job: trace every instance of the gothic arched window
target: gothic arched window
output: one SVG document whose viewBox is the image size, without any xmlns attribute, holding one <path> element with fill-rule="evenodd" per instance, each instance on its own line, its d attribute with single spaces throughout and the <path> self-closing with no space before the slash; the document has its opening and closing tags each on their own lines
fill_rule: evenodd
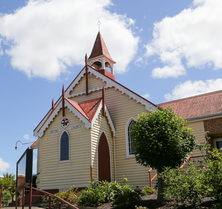
<svg viewBox="0 0 222 209">
<path fill-rule="evenodd" d="M 133 118 L 131 118 L 128 122 L 126 126 L 126 135 L 127 151 L 127 155 L 128 157 L 133 156 L 134 156 L 135 152 L 135 147 L 133 145 L 133 136 L 131 136 L 130 132 L 132 128 L 132 126 L 135 122 Z"/>
<path fill-rule="evenodd" d="M 69 160 L 69 136 L 67 132 L 65 131 L 64 131 L 61 136 L 60 141 L 60 161 L 64 161 Z"/>
</svg>

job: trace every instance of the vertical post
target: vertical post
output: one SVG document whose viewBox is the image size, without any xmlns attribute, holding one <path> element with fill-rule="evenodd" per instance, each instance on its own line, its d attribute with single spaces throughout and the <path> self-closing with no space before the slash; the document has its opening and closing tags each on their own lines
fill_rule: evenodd
<svg viewBox="0 0 222 209">
<path fill-rule="evenodd" d="M 3 187 L 4 186 L 1 186 L 0 199 L 0 209 L 1 207 L 2 199 Z"/>
<path fill-rule="evenodd" d="M 15 209 L 17 209 L 18 201 L 18 197 L 17 192 L 18 192 L 16 187 L 16 196 Z"/>
<path fill-rule="evenodd" d="M 49 196 L 48 209 L 51 209 L 51 195 L 49 195 Z"/>
<path fill-rule="evenodd" d="M 103 99 L 102 103 L 103 107 L 103 116 L 105 116 L 105 87 L 103 85 L 102 95 L 102 99 Z"/>
<path fill-rule="evenodd" d="M 63 118 L 65 115 L 65 93 L 64 86 L 63 84 L 62 95 L 62 104 L 63 114 Z"/>
<path fill-rule="evenodd" d="M 91 165 L 90 167 L 90 179 L 92 182 L 93 178 L 93 169 Z"/>
<path fill-rule="evenodd" d="M 61 209 L 61 202 L 59 202 L 58 205 L 58 209 Z"/>
<path fill-rule="evenodd" d="M 85 63 L 86 77 L 86 95 L 88 95 L 88 65 L 87 67 L 88 63 L 87 54 L 85 56 Z"/>
<path fill-rule="evenodd" d="M 22 209 L 24 209 L 25 201 L 25 188 L 23 188 L 23 192 L 22 203 Z"/>
<path fill-rule="evenodd" d="M 149 172 L 149 176 L 150 186 L 151 188 L 152 186 L 151 173 L 151 168 L 148 172 Z"/>
<path fill-rule="evenodd" d="M 29 199 L 29 209 L 31 209 L 32 201 L 32 183 L 30 183 L 30 191 L 29 196 L 30 194 Z"/>
</svg>

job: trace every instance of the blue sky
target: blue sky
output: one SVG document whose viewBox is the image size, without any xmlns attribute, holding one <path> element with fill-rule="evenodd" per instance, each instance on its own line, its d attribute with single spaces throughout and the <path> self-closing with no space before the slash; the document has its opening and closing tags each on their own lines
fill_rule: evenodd
<svg viewBox="0 0 222 209">
<path fill-rule="evenodd" d="M 0 140 L 0 175 L 6 172 L 15 173 L 15 163 L 28 146 L 18 143 L 18 150 L 15 152 L 15 142 L 21 140 L 24 144 L 37 140 L 33 135 L 33 130 L 51 107 L 51 102 L 53 98 L 57 100 L 61 94 L 63 83 L 67 87 L 83 67 L 85 53 L 90 54 L 98 30 L 97 21 L 101 21 L 100 31 L 112 57 L 117 63 L 115 67 L 115 75 L 117 81 L 156 104 L 168 101 L 222 89 L 221 69 L 222 65 L 222 44 L 221 40 L 222 34 L 222 4 L 221 0 L 129 0 L 43 0 L 2 0 L 0 4 L 0 94 L 1 98 L 0 109 L 0 115 L 1 119 L 0 126 L 1 135 Z M 33 159 L 36 160 L 36 153 Z"/>
</svg>

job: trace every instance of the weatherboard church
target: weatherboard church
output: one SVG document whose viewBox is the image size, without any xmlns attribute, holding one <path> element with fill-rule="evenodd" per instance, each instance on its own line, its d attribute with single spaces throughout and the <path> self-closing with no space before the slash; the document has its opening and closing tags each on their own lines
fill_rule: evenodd
<svg viewBox="0 0 222 209">
<path fill-rule="evenodd" d="M 212 133 L 212 146 L 222 146 L 222 131 L 215 129 L 215 124 L 222 122 L 222 109 L 221 105 L 216 105 L 216 101 L 221 104 L 222 91 L 215 92 L 157 105 L 156 105 L 119 83 L 115 79 L 114 70 L 115 62 L 110 55 L 100 32 L 98 32 L 92 51 L 89 57 L 85 56 L 85 65 L 73 81 L 65 91 L 63 86 L 61 97 L 56 102 L 52 101 L 52 107 L 34 130 L 34 135 L 39 138 L 32 146 L 38 149 L 37 174 L 37 187 L 43 190 L 58 191 L 70 188 L 73 185 L 79 188 L 88 187 L 90 181 L 94 179 L 122 182 L 123 175 L 127 177 L 128 183 L 141 188 L 146 185 L 150 185 L 148 172 L 149 168 L 141 166 L 136 163 L 132 141 L 130 134 L 131 127 L 138 114 L 147 113 L 172 105 L 174 111 L 184 118 L 188 120 L 188 126 L 192 128 L 198 142 L 204 142 L 204 132 L 209 129 Z M 152 177 L 156 174 L 156 170 L 152 170 Z M 210 101 L 213 108 L 208 109 Z M 193 155 L 200 155 L 200 153 L 194 152 Z"/>
<path fill-rule="evenodd" d="M 38 188 L 45 190 L 62 190 L 70 188 L 73 185 L 80 188 L 89 186 L 89 182 L 93 179 L 112 181 L 116 180 L 122 182 L 123 174 L 129 179 L 129 183 L 138 186 L 148 185 L 148 169 L 136 163 L 134 156 L 134 149 L 132 143 L 132 139 L 129 133 L 135 118 L 141 113 L 159 109 L 156 105 L 122 85 L 115 80 L 114 69 L 115 62 L 110 55 L 100 32 L 98 32 L 91 54 L 89 58 L 85 57 L 85 65 L 73 81 L 66 90 L 63 88 L 61 97 L 56 102 L 52 101 L 52 107 L 34 130 L 34 135 L 38 137 L 38 143 L 37 184 Z"/>
</svg>

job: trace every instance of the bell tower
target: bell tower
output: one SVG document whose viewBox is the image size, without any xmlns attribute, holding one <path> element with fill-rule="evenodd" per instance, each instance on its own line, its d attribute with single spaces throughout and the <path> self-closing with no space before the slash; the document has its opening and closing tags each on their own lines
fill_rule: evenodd
<svg viewBox="0 0 222 209">
<path fill-rule="evenodd" d="M 114 71 L 114 65 L 116 62 L 112 59 L 110 55 L 103 39 L 100 33 L 101 32 L 98 32 L 91 54 L 89 57 L 88 62 L 88 64 L 102 74 L 107 76 L 112 79 L 115 80 Z M 108 70 L 105 69 L 109 68 L 110 69 L 110 73 Z"/>
</svg>

